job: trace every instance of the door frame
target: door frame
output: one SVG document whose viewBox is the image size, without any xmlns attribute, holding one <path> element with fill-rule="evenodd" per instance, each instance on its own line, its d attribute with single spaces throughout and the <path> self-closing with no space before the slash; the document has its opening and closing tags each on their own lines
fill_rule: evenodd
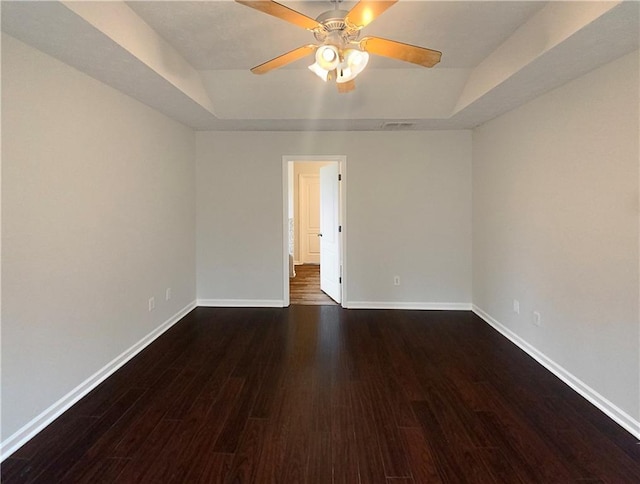
<svg viewBox="0 0 640 484">
<path fill-rule="evenodd" d="M 338 163 L 341 178 L 339 194 L 340 218 L 339 224 L 343 227 L 340 236 L 340 259 L 342 272 L 341 298 L 343 308 L 347 299 L 347 270 L 347 237 L 346 202 L 347 170 L 346 163 L 348 158 L 344 155 L 283 155 L 282 160 L 282 223 L 283 269 L 282 273 L 283 281 L 283 306 L 287 308 L 290 304 L 289 275 L 289 249 L 288 245 L 289 237 L 289 164 L 296 162 L 333 162 Z"/>
</svg>

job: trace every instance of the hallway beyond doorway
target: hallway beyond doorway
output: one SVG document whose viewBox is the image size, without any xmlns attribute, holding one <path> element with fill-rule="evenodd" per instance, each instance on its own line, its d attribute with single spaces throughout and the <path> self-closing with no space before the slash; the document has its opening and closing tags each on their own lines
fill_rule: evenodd
<svg viewBox="0 0 640 484">
<path fill-rule="evenodd" d="M 331 298 L 321 291 L 320 286 L 320 266 L 312 264 L 302 264 L 295 267 L 296 276 L 290 279 L 290 304 L 295 305 L 337 305 Z"/>
</svg>

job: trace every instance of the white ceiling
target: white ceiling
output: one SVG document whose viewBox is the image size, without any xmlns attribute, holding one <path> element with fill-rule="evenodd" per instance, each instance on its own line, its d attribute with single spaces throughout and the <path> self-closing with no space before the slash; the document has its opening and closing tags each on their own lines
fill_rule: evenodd
<svg viewBox="0 0 640 484">
<path fill-rule="evenodd" d="M 198 70 L 235 69 L 247 69 L 299 46 L 315 42 L 312 33 L 234 2 L 211 2 L 193 1 L 177 2 L 135 1 L 127 3 L 138 15 L 171 44 Z M 544 6 L 544 2 L 537 1 L 519 2 L 504 2 L 400 1 L 365 28 L 362 36 L 373 35 L 444 51 L 440 67 L 475 67 L 534 13 Z M 328 0 L 280 2 L 312 18 L 334 7 Z M 371 60 L 370 68 L 420 68 L 409 63 L 377 57 Z M 311 62 L 303 60 L 290 67 L 305 68 Z M 350 10 L 357 2 L 344 2 L 340 8 Z"/>
<path fill-rule="evenodd" d="M 417 1 L 401 0 L 364 29 L 364 33 L 443 51 L 442 62 L 432 69 L 374 56 L 358 80 L 356 92 L 339 94 L 308 71 L 309 58 L 261 76 L 250 74 L 249 68 L 301 45 L 316 41 L 310 32 L 231 1 L 50 2 L 2 2 L 2 30 L 198 130 L 378 130 L 387 122 L 409 121 L 414 129 L 472 128 L 536 96 L 594 68 L 638 48 L 640 7 L 637 1 L 617 2 Z M 313 18 L 333 6 L 325 0 L 282 3 Z M 355 3 L 346 1 L 341 8 L 349 10 Z"/>
</svg>

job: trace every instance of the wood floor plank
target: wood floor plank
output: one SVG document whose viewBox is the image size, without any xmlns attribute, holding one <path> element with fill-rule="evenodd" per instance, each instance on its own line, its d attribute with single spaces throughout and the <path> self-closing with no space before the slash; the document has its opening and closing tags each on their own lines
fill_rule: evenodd
<svg viewBox="0 0 640 484">
<path fill-rule="evenodd" d="M 498 483 L 520 484 L 526 484 L 532 482 L 536 482 L 536 478 L 532 481 L 527 479 L 513 464 L 512 461 L 505 457 L 504 453 L 502 448 L 482 448 L 475 450 L 480 461 L 484 463 L 487 468 L 490 469 L 492 475 Z"/>
<path fill-rule="evenodd" d="M 457 446 L 463 446 L 470 449 L 491 446 L 491 439 L 490 432 L 478 418 L 476 413 L 463 403 L 462 399 L 452 386 L 447 382 L 440 385 L 437 389 L 431 388 L 427 394 L 427 400 L 449 440 Z"/>
<path fill-rule="evenodd" d="M 247 377 L 240 393 L 237 398 L 236 405 L 232 408 L 224 425 L 219 434 L 213 449 L 214 452 L 221 453 L 234 453 L 239 443 L 241 433 L 251 415 L 251 412 L 262 382 L 262 376 L 264 372 L 264 367 L 260 367 Z"/>
<path fill-rule="evenodd" d="M 262 448 L 258 465 L 256 477 L 256 482 L 262 484 L 274 484 L 279 483 L 284 467 L 284 457 L 286 448 L 289 429 L 289 422 L 281 422 L 278 418 L 275 422 L 271 421 L 267 424 L 266 435 L 262 444 Z"/>
<path fill-rule="evenodd" d="M 186 466 L 190 468 L 187 478 L 198 482 L 210 471 L 207 462 L 207 455 L 216 454 L 214 447 L 221 430 L 224 426 L 232 408 L 238 404 L 238 399 L 246 382 L 241 378 L 230 378 L 218 396 L 203 424 L 196 429 L 190 443 L 181 449 L 177 461 L 182 466 Z"/>
<path fill-rule="evenodd" d="M 332 453 L 331 448 L 331 437 L 330 432 L 313 432 L 311 436 L 309 447 L 309 458 L 307 462 L 307 466 L 305 482 L 312 484 L 322 484 L 332 482 L 332 478 L 333 474 L 331 457 Z"/>
<path fill-rule="evenodd" d="M 162 463 L 161 457 L 163 449 L 170 444 L 180 422 L 176 420 L 163 420 L 152 431 L 145 443 L 128 462 L 118 476 L 116 482 L 121 482 L 125 483 L 134 482 L 151 482 L 150 476 L 154 473 L 156 464 Z"/>
<path fill-rule="evenodd" d="M 365 483 L 374 482 L 384 482 L 386 478 L 385 472 L 375 427 L 375 417 L 364 399 L 365 392 L 361 388 L 362 384 L 354 381 L 350 387 L 351 391 L 351 398 L 354 417 L 354 428 L 359 470 L 361 482 Z"/>
<path fill-rule="evenodd" d="M 266 423 L 264 419 L 249 419 L 242 434 L 237 452 L 235 453 L 232 461 L 230 470 L 225 480 L 228 484 L 237 483 L 254 482 L 262 447 L 262 442 L 264 438 Z M 294 481 L 285 481 L 289 483 Z"/>
<path fill-rule="evenodd" d="M 373 417 L 371 421 L 374 427 L 376 433 L 386 477 L 411 477 L 411 473 L 400 431 L 396 425 L 389 396 L 384 394 L 383 390 L 374 382 L 369 382 L 364 384 L 363 389 L 363 395 L 367 395 L 362 401 L 363 406 L 367 405 L 367 400 L 370 407 L 369 411 Z"/>
<path fill-rule="evenodd" d="M 629 439 L 626 431 L 612 420 L 602 418 L 602 412 L 585 399 L 576 398 L 576 393 L 568 387 L 563 387 L 563 392 L 558 392 L 557 398 L 547 399 L 548 405 L 555 402 L 554 411 L 566 417 L 570 422 L 571 428 L 578 429 L 588 434 L 585 438 L 589 439 L 597 436 L 606 436 L 606 442 L 612 445 L 615 450 L 624 452 L 631 460 L 640 462 L 640 445 L 637 440 Z"/>
<path fill-rule="evenodd" d="M 120 475 L 124 469 L 129 463 L 129 459 L 114 458 L 108 457 L 98 457 L 92 460 L 91 465 L 75 466 L 62 478 L 61 482 L 89 484 L 98 483 L 110 484 L 118 481 Z"/>
<path fill-rule="evenodd" d="M 201 428 L 207 423 L 214 406 L 215 401 L 205 398 L 199 398 L 189 410 L 180 420 L 166 418 L 162 421 L 177 422 L 174 433 L 170 441 L 160 451 L 156 458 L 157 462 L 150 471 L 144 477 L 151 482 L 176 483 L 183 482 L 193 466 L 193 463 L 185 459 L 182 451 L 190 446 Z"/>
<path fill-rule="evenodd" d="M 396 312 L 392 312 L 389 316 L 389 324 L 381 325 L 381 335 L 385 343 L 383 347 L 386 354 L 385 360 L 389 363 L 395 377 L 399 385 L 403 390 L 410 401 L 422 400 L 424 396 L 419 380 L 414 371 L 408 371 L 411 367 L 411 362 L 407 354 L 408 338 L 403 331 L 402 318 Z"/>
<path fill-rule="evenodd" d="M 199 475 L 193 480 L 183 480 L 177 482 L 183 482 L 203 484 L 221 484 L 225 483 L 231 469 L 231 465 L 233 458 L 233 454 L 226 454 L 210 453 L 207 457 L 205 462 L 200 467 Z"/>
<path fill-rule="evenodd" d="M 467 462 L 467 453 L 470 449 L 463 445 L 449 444 L 449 437 L 441 426 L 440 423 L 427 402 L 414 402 L 413 405 L 415 415 L 420 421 L 425 438 L 430 444 L 435 465 L 441 479 L 445 482 L 474 482 L 469 474 L 471 469 L 477 469 L 479 466 L 477 462 L 477 458 L 472 453 L 470 456 L 471 460 Z M 488 475 L 481 478 L 481 482 L 494 482 L 492 476 Z"/>
<path fill-rule="evenodd" d="M 127 414 L 133 406 L 142 396 L 147 391 L 142 389 L 135 388 L 130 390 L 120 399 L 101 417 L 91 426 L 79 432 L 78 438 L 66 444 L 63 452 L 49 463 L 49 465 L 32 481 L 46 483 L 59 482 L 72 466 L 89 450 L 92 445 L 120 419 Z"/>
<path fill-rule="evenodd" d="M 640 447 L 635 439 L 576 393 L 470 312 L 345 310 L 335 305 L 297 305 L 286 308 L 197 308 L 1 464 L 2 483 L 151 482 L 174 483 L 222 482 L 405 483 L 633 483 L 640 482 Z"/>
<path fill-rule="evenodd" d="M 291 431 L 290 406 L 289 400 L 292 398 L 292 390 L 286 383 L 292 371 L 285 371 L 282 382 L 279 386 L 275 389 L 271 409 L 271 416 L 267 421 L 266 437 L 263 443 L 256 481 L 260 483 L 279 483 L 285 467 L 285 455 Z"/>
<path fill-rule="evenodd" d="M 508 430 L 502 422 L 501 419 L 492 412 L 478 412 L 478 417 L 481 421 L 491 433 L 492 445 L 489 449 L 493 450 L 482 457 L 491 461 L 492 469 L 496 469 L 498 476 L 510 475 L 514 481 L 531 482 L 536 480 L 539 472 L 523 452 L 524 449 L 519 448 L 512 443 Z"/>
<path fill-rule="evenodd" d="M 320 266 L 312 264 L 303 264 L 295 267 L 296 276 L 290 279 L 289 287 L 290 293 L 290 303 L 293 305 L 336 305 L 336 303 L 320 289 Z"/>
<path fill-rule="evenodd" d="M 403 428 L 401 431 L 404 439 L 405 445 L 408 450 L 408 455 L 414 480 L 418 483 L 431 483 L 436 484 L 443 483 L 437 469 L 430 447 L 422 432 L 418 429 L 414 428 Z"/>
<path fill-rule="evenodd" d="M 170 418 L 179 419 L 183 417 L 201 394 L 207 391 L 213 386 L 221 389 L 223 381 L 227 378 L 230 371 L 222 363 L 225 357 L 226 351 L 226 346 L 220 346 L 222 343 L 218 342 L 214 347 L 209 346 L 201 349 L 198 352 L 208 357 L 197 363 L 197 371 L 187 386 L 179 395 L 175 395 L 166 412 L 166 418 Z M 225 344 L 229 342 L 229 339 L 224 339 Z M 219 374 L 215 371 L 220 369 Z M 213 379 L 218 377 L 218 381 Z"/>
<path fill-rule="evenodd" d="M 289 430 L 287 438 L 287 444 L 284 451 L 284 464 L 281 476 L 281 482 L 303 482 L 306 471 L 309 452 L 309 446 L 312 430 L 313 420 L 311 416 L 312 408 L 312 387 L 304 371 L 295 376 L 291 375 L 290 395 L 288 399 L 291 404 L 286 406 L 289 423 Z"/>
<path fill-rule="evenodd" d="M 135 450 L 142 446 L 145 440 L 160 422 L 165 414 L 173 396 L 185 388 L 185 380 L 188 376 L 176 369 L 170 368 L 165 373 L 166 379 L 163 379 L 163 385 L 158 385 L 148 391 L 140 402 L 138 411 L 130 418 L 125 421 L 118 422 L 117 426 L 110 430 L 109 434 L 96 443 L 90 450 L 89 457 L 106 452 L 113 457 L 129 458 Z"/>
<path fill-rule="evenodd" d="M 27 459 L 21 459 L 13 457 L 6 458 L 0 466 L 0 482 L 27 482 L 31 469 L 31 462 Z"/>
<path fill-rule="evenodd" d="M 81 430 L 90 427 L 99 418 L 90 416 L 79 416 L 72 412 L 66 412 L 39 433 L 37 439 L 32 439 L 16 451 L 12 456 L 13 458 L 30 460 L 45 460 L 49 461 L 64 448 L 66 443 L 75 439 Z M 45 456 L 47 459 L 35 459 Z M 114 403 L 110 401 L 110 406 Z"/>
<path fill-rule="evenodd" d="M 2 465 L 2 482 L 31 482 L 35 479 L 48 467 L 54 462 L 70 447 L 81 441 L 85 434 L 96 425 L 98 417 L 84 417 L 72 418 L 67 415 L 62 415 L 35 438 L 26 444 L 27 449 L 24 455 L 33 455 L 33 457 L 25 459 L 20 458 L 22 449 L 13 455 L 19 459 L 19 471 L 15 468 L 10 476 L 5 476 L 4 461 Z"/>
<path fill-rule="evenodd" d="M 529 469 L 549 483 L 556 483 L 569 482 L 575 478 L 575 472 L 571 471 L 576 467 L 571 463 L 563 460 L 553 449 L 553 444 L 541 434 L 536 427 L 529 425 L 525 418 L 519 413 L 519 409 L 509 406 L 508 402 L 504 401 L 500 393 L 491 384 L 487 384 L 482 387 L 487 391 L 494 405 L 494 419 L 487 429 L 491 429 L 492 435 L 496 435 L 496 429 L 500 429 L 500 435 L 504 435 L 505 443 L 502 450 L 510 448 L 523 460 L 527 461 Z"/>
<path fill-rule="evenodd" d="M 309 456 L 311 433 L 309 429 L 294 432 L 289 436 L 284 456 L 284 465 L 282 469 L 281 482 L 293 483 L 296 482 L 304 482 L 306 474 Z"/>
<path fill-rule="evenodd" d="M 337 484 L 351 484 L 360 482 L 359 475 L 359 468 L 355 437 L 355 430 L 353 418 L 351 414 L 349 406 L 333 406 L 331 439 L 332 445 L 332 454 L 333 482 Z"/>
</svg>

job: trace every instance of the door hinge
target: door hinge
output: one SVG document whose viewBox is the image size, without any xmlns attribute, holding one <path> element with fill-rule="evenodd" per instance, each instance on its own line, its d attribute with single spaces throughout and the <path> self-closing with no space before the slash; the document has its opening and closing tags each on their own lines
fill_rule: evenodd
<svg viewBox="0 0 640 484">
<path fill-rule="evenodd" d="M 338 181 L 341 181 L 342 179 L 342 178 L 341 174 L 338 174 Z"/>
<path fill-rule="evenodd" d="M 341 285 L 342 281 L 342 277 L 339 277 L 339 282 Z"/>
<path fill-rule="evenodd" d="M 338 232 L 341 233 L 342 232 L 342 228 L 341 224 L 338 228 Z"/>
</svg>

